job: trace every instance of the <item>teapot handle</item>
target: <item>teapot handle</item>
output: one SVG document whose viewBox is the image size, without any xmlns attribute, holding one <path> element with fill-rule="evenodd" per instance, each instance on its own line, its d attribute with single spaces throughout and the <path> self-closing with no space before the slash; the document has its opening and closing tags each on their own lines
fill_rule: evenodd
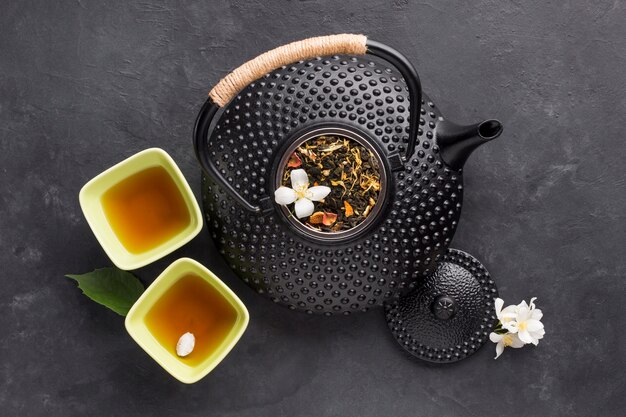
<svg viewBox="0 0 626 417">
<path fill-rule="evenodd" d="M 270 198 L 261 199 L 260 205 L 253 205 L 240 194 L 230 182 L 226 180 L 214 164 L 207 152 L 210 126 L 215 114 L 235 97 L 245 86 L 266 74 L 284 65 L 321 56 L 344 54 L 359 55 L 369 54 L 380 57 L 395 66 L 403 76 L 409 90 L 409 121 L 410 125 L 409 140 L 405 156 L 407 160 L 414 152 L 422 93 L 419 77 L 415 69 L 405 56 L 391 47 L 375 41 L 369 40 L 364 35 L 348 34 L 338 34 L 311 38 L 284 45 L 264 53 L 249 61 L 234 70 L 225 77 L 209 92 L 209 96 L 199 113 L 194 128 L 194 149 L 198 160 L 206 174 L 222 186 L 229 195 L 250 211 L 259 213 L 273 210 Z"/>
</svg>

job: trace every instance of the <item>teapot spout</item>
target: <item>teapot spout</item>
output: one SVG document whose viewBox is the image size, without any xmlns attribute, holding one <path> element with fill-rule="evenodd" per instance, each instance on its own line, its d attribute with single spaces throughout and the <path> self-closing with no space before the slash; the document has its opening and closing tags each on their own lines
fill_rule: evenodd
<svg viewBox="0 0 626 417">
<path fill-rule="evenodd" d="M 436 142 L 440 150 L 442 159 L 450 167 L 456 170 L 461 169 L 472 152 L 479 146 L 500 136 L 503 130 L 503 125 L 497 120 L 493 119 L 489 119 L 473 125 L 463 126 L 452 123 L 446 120 L 440 120 L 435 131 Z"/>
</svg>

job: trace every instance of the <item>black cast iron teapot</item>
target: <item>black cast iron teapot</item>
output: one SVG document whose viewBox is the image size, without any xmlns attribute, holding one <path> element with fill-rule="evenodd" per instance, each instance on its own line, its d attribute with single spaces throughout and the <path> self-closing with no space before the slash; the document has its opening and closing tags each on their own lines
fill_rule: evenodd
<svg viewBox="0 0 626 417">
<path fill-rule="evenodd" d="M 406 58 L 394 49 L 360 35 L 331 35 L 292 43 L 263 54 L 233 71 L 212 90 L 197 119 L 194 134 L 195 152 L 205 174 L 203 178 L 203 203 L 209 229 L 218 249 L 237 274 L 255 290 L 292 309 L 311 313 L 348 314 L 384 304 L 397 308 L 400 297 L 436 276 L 451 272 L 456 278 L 465 273 L 444 266 L 445 260 L 454 261 L 471 275 L 478 270 L 472 257 L 459 251 L 448 251 L 461 211 L 463 192 L 462 167 L 474 148 L 499 136 L 503 128 L 497 120 L 488 120 L 471 126 L 459 126 L 444 119 L 430 99 L 422 91 L 418 75 Z M 381 168 L 382 187 L 375 209 L 365 222 L 346 233 L 318 233 L 299 225 L 273 198 L 285 159 L 304 140 L 322 134 L 337 134 L 357 141 L 375 155 Z M 458 324 L 484 337 L 493 317 L 489 314 L 495 287 L 485 271 L 477 277 L 480 306 L 476 308 L 480 323 Z M 462 291 L 451 295 L 437 290 L 425 301 L 435 320 L 448 320 L 467 304 Z M 389 325 L 398 327 L 396 312 L 390 310 Z M 462 334 L 460 341 L 446 340 L 457 347 L 470 336 Z M 442 357 L 427 350 L 422 356 L 435 360 Z M 400 325 L 393 334 L 407 333 Z M 451 349 L 447 357 L 455 357 Z"/>
</svg>

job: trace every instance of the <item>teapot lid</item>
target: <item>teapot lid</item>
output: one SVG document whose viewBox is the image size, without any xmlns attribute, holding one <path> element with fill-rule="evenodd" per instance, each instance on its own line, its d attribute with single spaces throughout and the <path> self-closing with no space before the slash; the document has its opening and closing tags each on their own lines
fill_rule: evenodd
<svg viewBox="0 0 626 417">
<path fill-rule="evenodd" d="M 431 362 L 450 363 L 466 358 L 474 353 L 487 341 L 489 334 L 497 322 L 494 306 L 494 300 L 498 295 L 496 286 L 485 267 L 471 255 L 455 249 L 449 249 L 434 273 L 422 280 L 412 292 L 385 306 L 386 319 L 393 336 L 404 349 L 417 358 Z"/>
</svg>

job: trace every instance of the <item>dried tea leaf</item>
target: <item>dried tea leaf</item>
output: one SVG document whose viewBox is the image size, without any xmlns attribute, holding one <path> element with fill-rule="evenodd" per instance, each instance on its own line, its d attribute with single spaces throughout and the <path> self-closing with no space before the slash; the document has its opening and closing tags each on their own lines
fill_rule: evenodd
<svg viewBox="0 0 626 417">
<path fill-rule="evenodd" d="M 353 216 L 354 212 L 353 208 L 348 201 L 344 200 L 344 205 L 346 218 L 347 217 Z"/>
<path fill-rule="evenodd" d="M 331 227 L 332 232 L 333 231 L 341 231 L 341 230 L 343 226 L 343 222 L 337 222 L 336 224 Z"/>
<path fill-rule="evenodd" d="M 344 145 L 340 143 L 336 143 L 324 148 L 323 148 L 318 149 L 322 152 L 332 152 L 336 150 L 341 149 L 343 146 Z"/>
<path fill-rule="evenodd" d="M 345 191 L 346 187 L 344 183 L 343 180 L 337 181 L 331 180 L 331 185 L 336 186 L 341 186 Z"/>
<path fill-rule="evenodd" d="M 312 150 L 305 148 L 300 148 L 298 149 L 300 153 L 308 158 L 312 161 L 314 161 L 316 160 L 316 156 L 314 152 Z"/>
<path fill-rule="evenodd" d="M 362 165 L 362 161 L 360 152 L 359 148 L 354 148 L 350 150 L 354 156 L 355 161 L 357 166 L 361 166 Z"/>
</svg>

